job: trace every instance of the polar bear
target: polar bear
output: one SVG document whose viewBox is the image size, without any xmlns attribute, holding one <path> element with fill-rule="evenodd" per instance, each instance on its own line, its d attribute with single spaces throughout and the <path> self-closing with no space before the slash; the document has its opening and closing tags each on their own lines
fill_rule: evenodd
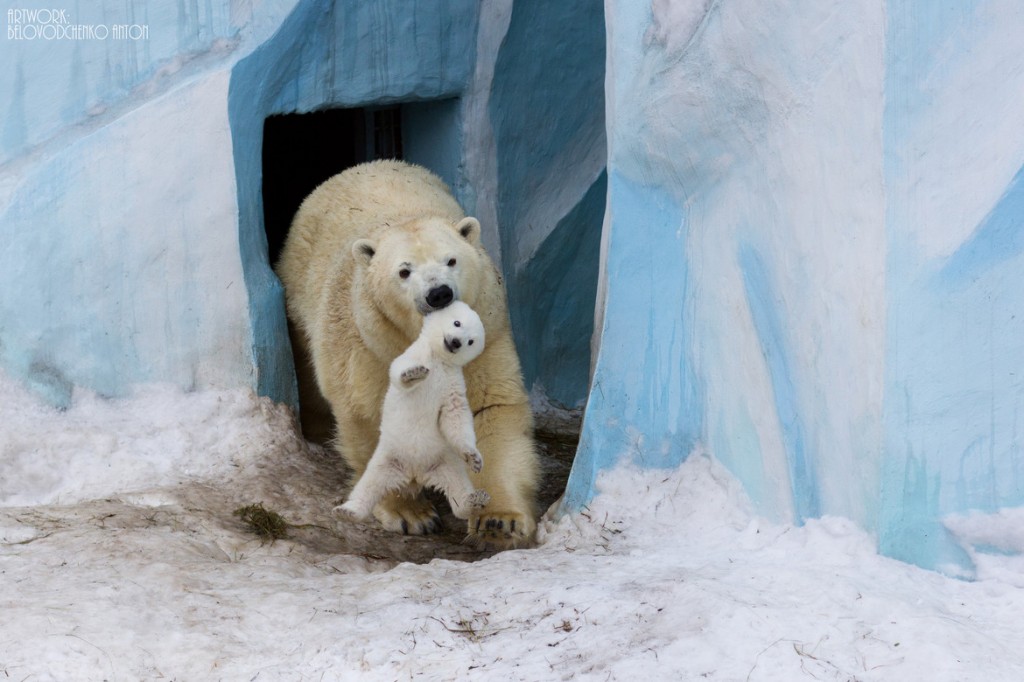
<svg viewBox="0 0 1024 682">
<path fill-rule="evenodd" d="M 473 414 L 477 443 L 488 465 L 480 472 L 469 472 L 474 485 L 491 494 L 487 506 L 469 514 L 468 539 L 484 546 L 507 548 L 529 544 L 535 530 L 535 500 L 538 472 L 531 413 L 512 336 L 504 290 L 499 273 L 480 244 L 480 222 L 465 215 L 443 182 L 424 168 L 397 161 L 378 161 L 353 167 L 326 181 L 308 196 L 296 214 L 276 269 L 285 289 L 288 316 L 294 327 L 297 362 L 308 356 L 319 391 L 328 403 L 336 424 L 335 446 L 351 469 L 357 486 L 377 445 L 390 364 L 418 337 L 425 315 L 461 299 L 480 315 L 488 342 L 479 358 L 464 369 L 467 397 Z M 390 531 L 424 534 L 440 529 L 439 515 L 422 493 L 413 496 L 390 493 L 376 505 L 373 514 Z"/>
<path fill-rule="evenodd" d="M 389 492 L 403 492 L 409 485 L 433 487 L 445 494 L 456 517 L 468 520 L 470 511 L 486 506 L 490 496 L 485 491 L 474 489 L 466 470 L 467 463 L 475 473 L 482 471 L 483 459 L 477 448 L 472 415 L 467 399 L 462 368 L 480 355 L 485 346 L 485 333 L 482 321 L 465 302 L 455 301 L 448 306 L 426 315 L 420 335 L 409 348 L 392 362 L 389 373 L 390 383 L 385 396 L 378 443 L 365 471 L 345 503 L 335 509 L 359 519 L 371 518 L 374 506 Z"/>
</svg>

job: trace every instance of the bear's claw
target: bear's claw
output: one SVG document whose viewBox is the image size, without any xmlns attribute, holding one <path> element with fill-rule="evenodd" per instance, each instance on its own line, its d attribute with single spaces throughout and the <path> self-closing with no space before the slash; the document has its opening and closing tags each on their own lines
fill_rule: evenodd
<svg viewBox="0 0 1024 682">
<path fill-rule="evenodd" d="M 532 542 L 535 528 L 535 524 L 531 518 L 525 515 L 511 512 L 491 512 L 471 517 L 468 524 L 469 532 L 465 542 L 480 549 L 515 549 L 529 546 Z"/>
</svg>

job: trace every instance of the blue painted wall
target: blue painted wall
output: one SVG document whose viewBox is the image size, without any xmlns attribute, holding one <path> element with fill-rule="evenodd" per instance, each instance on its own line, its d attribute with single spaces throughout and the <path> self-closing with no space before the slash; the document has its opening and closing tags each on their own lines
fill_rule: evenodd
<svg viewBox="0 0 1024 682">
<path fill-rule="evenodd" d="M 886 88 L 886 181 L 891 190 L 887 214 L 889 293 L 888 332 L 889 359 L 885 379 L 886 450 L 881 492 L 880 549 L 892 556 L 971 575 L 970 551 L 943 524 L 944 517 L 969 510 L 988 512 L 1024 505 L 1024 349 L 1024 143 L 1019 122 L 1024 114 L 1024 58 L 1019 51 L 1019 36 L 1024 27 L 1024 9 L 991 2 L 963 2 L 940 6 L 905 0 L 891 0 L 886 49 L 892 72 Z"/>
<path fill-rule="evenodd" d="M 527 387 L 539 387 L 548 398 L 564 407 L 578 407 L 587 399 L 594 302 L 597 286 L 600 234 L 606 194 L 604 93 L 605 27 L 602 0 L 578 0 L 574 2 L 516 2 L 495 65 L 488 111 L 496 142 L 497 166 L 497 216 L 501 239 L 501 256 L 513 325 Z"/>
<path fill-rule="evenodd" d="M 576 508 L 592 495 L 596 471 L 627 458 L 648 466 L 671 466 L 699 448 L 713 453 L 739 475 L 760 508 L 779 518 L 800 520 L 827 508 L 869 524 L 880 440 L 881 409 L 863 378 L 839 386 L 822 382 L 819 372 L 881 371 L 882 269 L 871 246 L 882 245 L 880 224 L 850 253 L 843 277 L 831 275 L 837 256 L 821 250 L 824 243 L 843 248 L 842 222 L 864 223 L 882 212 L 864 216 L 856 201 L 835 201 L 835 195 L 852 195 L 872 179 L 872 169 L 847 171 L 838 183 L 815 168 L 844 163 L 877 140 L 878 131 L 847 113 L 836 120 L 847 133 L 827 145 L 818 126 L 848 99 L 881 102 L 881 76 L 863 62 L 861 33 L 881 39 L 881 16 L 827 8 L 793 15 L 745 3 L 702 7 L 609 2 L 608 120 L 610 197 L 607 219 L 599 354 L 584 423 L 583 441 L 570 482 L 566 508 Z M 855 438 L 838 424 L 852 416 L 862 423 Z M 840 340 L 819 334 L 830 325 L 851 333 Z M 870 447 L 855 460 L 859 437 Z M 819 476 L 822 469 L 834 469 L 838 479 Z M 860 329 L 860 316 L 868 316 L 867 330 Z M 866 294 L 849 293 L 854 285 L 866 289 Z M 838 446 L 822 451 L 831 438 Z"/>
<path fill-rule="evenodd" d="M 670 466 L 694 451 L 710 451 L 738 475 L 763 514 L 798 522 L 828 513 L 847 516 L 876 532 L 883 553 L 968 578 L 976 548 L 947 530 L 947 518 L 972 510 L 987 513 L 1024 504 L 1021 424 L 1024 419 L 1024 215 L 1024 56 L 1019 49 L 1024 9 L 997 0 L 936 5 L 922 0 L 843 2 L 609 3 L 609 200 L 603 265 L 600 347 L 580 446 L 564 508 L 577 510 L 593 495 L 596 473 L 626 458 L 646 466 Z"/>
<path fill-rule="evenodd" d="M 233 54 L 251 40 L 259 41 L 267 37 L 243 10 L 215 0 L 199 0 L 195 2 L 99 0 L 88 2 L 60 3 L 29 0 L 4 6 L 0 41 L 0 107 L 0 164 L 55 140 L 61 147 L 82 131 L 68 130 L 73 124 L 90 126 L 116 118 L 138 101 L 178 84 L 183 78 L 230 60 Z M 264 11 L 272 16 L 285 2 L 267 2 Z M 25 10 L 22 14 L 11 14 L 8 10 Z M 68 35 L 82 35 L 83 39 L 70 39 Z M 125 26 L 124 37 L 115 32 Z"/>
<path fill-rule="evenodd" d="M 607 191 L 607 177 L 603 172 L 593 183 L 578 203 L 554 228 L 541 244 L 532 259 L 514 269 L 514 275 L 506 282 L 516 337 L 520 347 L 524 378 L 529 386 L 539 383 L 548 399 L 561 406 L 576 407 L 586 399 L 590 376 L 590 343 L 593 333 L 593 312 L 597 286 L 601 231 Z"/>
<path fill-rule="evenodd" d="M 0 85 L 0 239 L 0 364 L 58 405 L 68 405 L 74 385 L 85 385 L 105 395 L 121 395 L 131 382 L 171 381 L 185 387 L 235 385 L 247 379 L 252 369 L 245 354 L 247 327 L 236 242 L 234 190 L 228 158 L 208 152 L 229 144 L 225 109 L 216 96 L 227 84 L 219 71 L 262 34 L 256 26 L 241 35 L 242 18 L 220 4 L 84 2 L 53 11 L 53 3 L 30 1 L 0 15 L 4 25 L 0 43 Z M 71 39 L 59 31 L 82 29 L 106 38 Z M 132 26 L 126 37 L 116 37 L 117 26 Z M 28 10 L 47 10 L 31 18 Z"/>
<path fill-rule="evenodd" d="M 682 210 L 668 195 L 652 187 L 643 187 L 613 172 L 610 178 L 609 208 L 611 229 L 607 248 L 609 257 L 605 275 L 607 283 L 600 351 L 596 364 L 579 447 L 565 501 L 569 509 L 578 509 L 590 498 L 598 471 L 625 457 L 644 467 L 664 468 L 678 465 L 698 443 L 702 430 L 704 392 L 687 352 L 693 347 L 692 282 L 687 264 L 686 243 L 687 224 Z"/>
</svg>

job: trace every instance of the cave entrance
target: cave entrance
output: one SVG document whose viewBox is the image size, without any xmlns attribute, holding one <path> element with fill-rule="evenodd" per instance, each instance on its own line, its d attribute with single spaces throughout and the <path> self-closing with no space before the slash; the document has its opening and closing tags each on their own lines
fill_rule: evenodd
<svg viewBox="0 0 1024 682">
<path fill-rule="evenodd" d="M 262 165 L 264 217 L 270 264 L 276 263 L 294 215 L 304 198 L 322 182 L 350 167 L 369 160 L 389 158 L 403 159 L 402 134 L 402 106 L 376 108 L 332 109 L 304 114 L 291 114 L 270 116 L 264 120 Z"/>
</svg>

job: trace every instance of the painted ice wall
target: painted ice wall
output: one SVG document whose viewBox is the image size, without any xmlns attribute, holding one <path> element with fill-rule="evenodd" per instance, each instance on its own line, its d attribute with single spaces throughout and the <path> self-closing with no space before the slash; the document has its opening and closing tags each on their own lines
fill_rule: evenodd
<svg viewBox="0 0 1024 682">
<path fill-rule="evenodd" d="M 75 385 L 84 385 L 106 394 L 120 393 L 128 381 L 169 381 L 188 387 L 243 384 L 253 372 L 247 349 L 246 295 L 239 258 L 234 177 L 230 155 L 209 150 L 230 149 L 230 131 L 224 95 L 228 82 L 227 64 L 247 45 L 264 37 L 257 22 L 249 22 L 243 2 L 229 6 L 198 3 L 104 1 L 72 4 L 57 11 L 54 3 L 26 2 L 1 14 L 0 59 L 0 207 L 0 363 L 59 404 L 66 404 Z"/>
<path fill-rule="evenodd" d="M 884 553 L 968 576 L 976 548 L 948 533 L 943 522 L 970 510 L 989 512 L 1024 504 L 1021 430 L 1024 415 L 1024 199 L 1020 177 L 1024 159 L 1024 54 L 1018 49 L 1024 11 L 1013 2 L 964 2 L 943 9 L 923 0 L 835 2 L 741 0 L 639 3 L 611 0 L 607 4 L 609 193 L 598 316 L 599 348 L 579 452 L 564 506 L 577 509 L 592 496 L 595 473 L 625 455 L 648 467 L 673 466 L 698 447 L 712 452 L 740 477 L 762 512 L 797 522 L 827 513 L 846 516 L 877 532 Z"/>
<path fill-rule="evenodd" d="M 968 511 L 990 515 L 1024 505 L 1024 130 L 1024 57 L 1019 44 L 1024 31 L 1024 6 L 1007 0 L 963 2 L 944 7 L 906 0 L 891 0 L 886 50 L 890 64 L 885 93 L 884 174 L 889 196 L 886 209 L 888 306 L 884 457 L 881 496 L 880 548 L 890 555 L 930 565 L 970 566 L 976 552 L 1010 550 L 990 538 L 981 542 L 949 533 L 950 521 Z"/>
<path fill-rule="evenodd" d="M 590 342 L 593 332 L 593 308 L 597 285 L 600 236 L 606 196 L 605 164 L 606 160 L 604 89 L 605 30 L 602 0 L 577 0 L 573 2 L 519 2 L 514 5 L 495 65 L 489 106 L 490 124 L 500 143 L 496 147 L 496 218 L 502 229 L 501 251 L 516 342 L 522 356 L 525 381 L 557 404 L 574 408 L 585 401 L 590 370 Z M 543 58 L 537 53 L 545 45 Z"/>
<path fill-rule="evenodd" d="M 566 302 L 553 307 L 553 290 L 524 292 L 524 273 L 549 235 L 586 228 L 596 245 L 604 198 L 598 183 L 604 163 L 603 76 L 604 28 L 599 0 L 540 7 L 509 1 L 310 0 L 229 1 L 109 0 L 53 10 L 54 3 L 28 0 L 2 17 L 0 101 L 0 364 L 58 404 L 66 404 L 75 385 L 116 396 L 138 382 L 171 382 L 187 388 L 248 386 L 293 406 L 297 399 L 280 286 L 270 267 L 262 218 L 261 150 L 264 118 L 273 114 L 402 103 L 406 159 L 429 166 L 445 178 L 469 212 L 481 215 L 486 246 L 507 269 L 514 314 L 534 327 L 552 317 L 573 334 L 541 344 L 523 344 L 530 380 L 552 386 L 559 400 L 572 405 L 585 399 L 589 340 L 597 266 L 596 247 L 564 260 L 589 280 L 557 291 Z M 552 25 L 579 22 L 582 49 L 576 53 Z M 559 118 L 558 95 L 573 97 L 573 115 Z M 542 186 L 531 185 L 531 168 L 544 171 Z M 524 125 L 544 134 L 532 140 Z M 547 253 L 545 268 L 561 257 Z M 530 311 L 538 301 L 544 317 Z M 571 72 L 557 63 L 570 58 Z"/>
</svg>

